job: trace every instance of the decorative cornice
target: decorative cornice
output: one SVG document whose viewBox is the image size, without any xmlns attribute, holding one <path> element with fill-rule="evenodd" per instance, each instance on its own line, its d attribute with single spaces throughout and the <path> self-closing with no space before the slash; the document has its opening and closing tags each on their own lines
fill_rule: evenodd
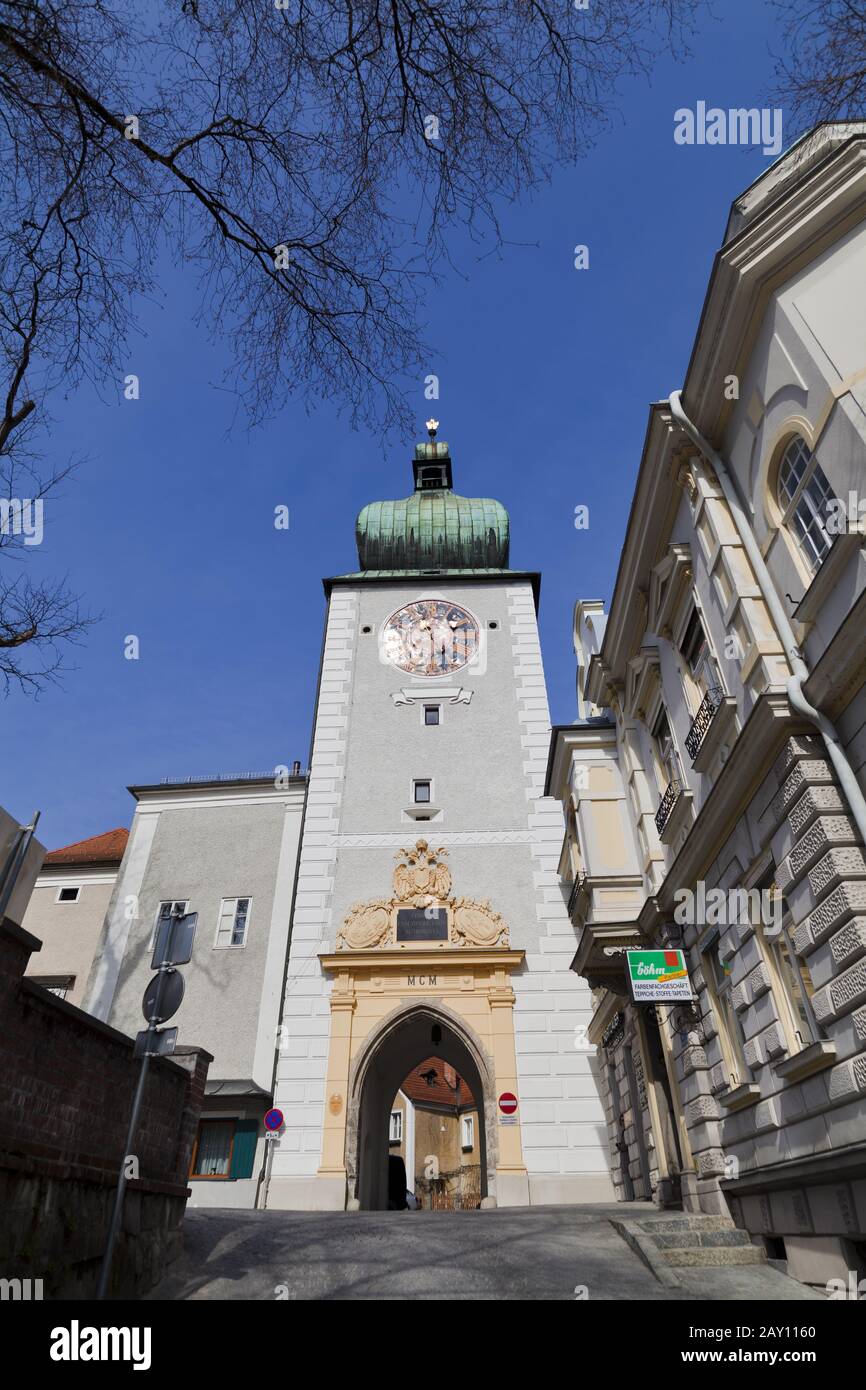
<svg viewBox="0 0 866 1390">
<path fill-rule="evenodd" d="M 347 972 L 351 975 L 375 975 L 394 968 L 403 969 L 409 967 L 420 972 L 425 967 L 444 971 L 465 973 L 467 967 L 512 971 L 518 969 L 524 962 L 525 954 L 523 950 L 450 946 L 443 942 L 437 948 L 428 944 L 420 946 L 410 943 L 400 947 L 320 953 L 318 958 L 324 970 L 337 973 Z"/>
<path fill-rule="evenodd" d="M 815 262 L 827 247 L 838 242 L 854 226 L 866 219 L 866 136 L 858 132 L 779 191 L 779 197 L 766 205 L 717 253 L 683 391 L 685 407 L 700 430 L 710 441 L 719 441 L 734 403 L 721 388 L 722 379 L 731 374 L 743 376 L 771 294 L 804 266 Z"/>
</svg>

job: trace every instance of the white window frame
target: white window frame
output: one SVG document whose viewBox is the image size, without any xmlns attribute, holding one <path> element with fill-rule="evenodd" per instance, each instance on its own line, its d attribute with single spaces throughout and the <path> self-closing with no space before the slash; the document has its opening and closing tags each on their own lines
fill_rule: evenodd
<svg viewBox="0 0 866 1390">
<path fill-rule="evenodd" d="M 781 452 L 775 476 L 775 500 L 781 514 L 781 523 L 791 537 L 800 558 L 810 576 L 815 576 L 832 548 L 834 538 L 827 530 L 827 504 L 832 500 L 837 500 L 831 484 L 812 449 L 802 434 L 797 432 L 788 439 Z M 803 452 L 807 455 L 802 474 L 792 491 L 782 492 L 782 473 L 789 461 L 789 456 L 796 447 L 802 461 Z M 824 483 L 818 483 L 822 493 L 821 505 L 817 506 L 809 489 L 817 471 Z M 805 537 L 799 533 L 795 519 L 799 518 Z M 818 541 L 823 547 L 818 554 Z"/>
<path fill-rule="evenodd" d="M 687 701 L 694 716 L 697 712 L 710 688 L 724 688 L 719 667 L 711 645 L 703 613 L 697 602 L 692 602 L 677 646 L 683 665 Z M 694 621 L 701 638 L 694 661 L 686 646 L 689 629 Z"/>
<path fill-rule="evenodd" d="M 474 1118 L 472 1115 L 461 1115 L 461 1148 L 463 1152 L 469 1151 L 473 1150 L 475 1145 L 474 1136 L 475 1131 Z"/>
<path fill-rule="evenodd" d="M 434 807 L 435 803 L 435 793 L 434 778 L 427 776 L 422 776 L 412 779 L 410 791 L 410 803 L 414 806 L 422 806 L 428 808 Z M 426 783 L 429 788 L 429 796 L 427 800 L 418 800 L 416 796 L 416 786 L 421 783 Z"/>
<path fill-rule="evenodd" d="M 79 902 L 81 895 L 81 885 L 58 885 L 55 903 L 63 905 L 71 905 Z M 71 891 L 75 892 L 75 898 L 62 899 L 61 893 Z"/>
<path fill-rule="evenodd" d="M 425 699 L 420 702 L 420 719 L 422 727 L 426 728 L 433 727 L 441 727 L 444 722 L 444 703 L 434 699 Z M 426 709 L 435 707 L 438 711 L 438 723 L 433 725 L 426 724 Z"/>
<path fill-rule="evenodd" d="M 668 787 L 676 780 L 684 788 L 685 782 L 678 747 L 675 740 L 668 710 L 664 704 L 660 704 L 649 731 L 651 739 L 658 782 L 665 778 L 664 785 L 660 785 L 660 795 L 663 797 Z M 667 734 L 664 738 L 656 731 L 663 715 L 667 728 Z"/>
<path fill-rule="evenodd" d="M 389 1128 L 389 1145 L 401 1144 L 403 1141 L 404 1128 L 403 1121 L 403 1111 L 399 1110 L 392 1110 L 390 1113 Z"/>
<path fill-rule="evenodd" d="M 213 945 L 213 949 L 226 950 L 237 950 L 244 949 L 248 940 L 252 901 L 251 895 L 240 894 L 236 896 L 222 898 L 220 903 Z M 230 935 L 234 934 L 234 928 L 237 918 L 237 906 L 240 901 L 246 901 L 247 907 L 245 917 L 244 936 L 242 941 L 237 943 L 230 941 L 221 943 L 219 939 L 222 921 L 226 913 L 226 905 L 233 904 L 231 919 L 232 923 Z"/>
</svg>

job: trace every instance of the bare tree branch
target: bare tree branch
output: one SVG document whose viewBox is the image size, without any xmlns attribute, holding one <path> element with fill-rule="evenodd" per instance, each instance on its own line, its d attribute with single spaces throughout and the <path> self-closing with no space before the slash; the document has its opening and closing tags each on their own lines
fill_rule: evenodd
<svg viewBox="0 0 866 1390">
<path fill-rule="evenodd" d="M 408 424 L 406 385 L 429 371 L 430 356 L 419 327 L 423 292 L 431 285 L 453 224 L 500 245 L 499 208 L 583 153 L 610 118 L 621 76 L 649 73 L 658 53 L 678 48 L 702 0 L 594 0 L 586 10 L 562 0 L 280 0 L 172 0 L 149 9 L 120 0 L 0 0 L 0 472 L 8 501 L 24 469 L 39 498 L 37 437 L 52 390 L 73 387 L 84 374 L 97 383 L 120 379 L 137 300 L 155 292 L 155 261 L 164 247 L 201 274 L 200 315 L 229 342 L 233 364 L 228 383 L 241 397 L 253 424 L 279 409 L 290 393 L 332 402 L 383 430 Z M 46 592 L 43 609 L 20 577 L 0 591 L 6 651 L 59 642 L 77 630 L 59 594 Z M 23 559 L 17 537 L 0 536 L 0 547 Z M 66 474 L 50 470 L 48 492 Z"/>
<path fill-rule="evenodd" d="M 786 102 L 798 130 L 802 131 L 820 122 L 866 117 L 866 0 L 773 0 L 784 19 L 785 56 L 778 58 L 776 66 L 777 85 L 775 99 Z"/>
</svg>

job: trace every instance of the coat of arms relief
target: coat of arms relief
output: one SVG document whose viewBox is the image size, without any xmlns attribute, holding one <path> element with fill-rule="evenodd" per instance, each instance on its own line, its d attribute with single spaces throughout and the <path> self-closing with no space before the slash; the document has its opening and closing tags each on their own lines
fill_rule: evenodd
<svg viewBox="0 0 866 1390">
<path fill-rule="evenodd" d="M 337 936 L 337 949 L 370 949 L 395 944 L 397 940 L 398 914 L 408 909 L 429 912 L 431 921 L 439 921 L 443 912 L 447 919 L 447 944 L 455 946 L 493 947 L 510 945 L 507 925 L 486 899 L 481 901 L 452 894 L 452 875 L 446 860 L 449 851 L 441 847 L 434 851 L 425 839 L 419 839 L 413 847 L 399 851 L 395 857 L 398 861 L 393 873 L 393 895 L 389 898 L 374 899 L 353 904 Z M 431 926 L 430 939 L 439 939 Z M 414 940 L 423 940 L 423 935 L 414 934 Z"/>
</svg>

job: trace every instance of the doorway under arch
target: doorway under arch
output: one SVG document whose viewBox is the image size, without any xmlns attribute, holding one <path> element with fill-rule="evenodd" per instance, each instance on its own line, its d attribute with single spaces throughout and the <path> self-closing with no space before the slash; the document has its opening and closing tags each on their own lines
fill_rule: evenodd
<svg viewBox="0 0 866 1390">
<path fill-rule="evenodd" d="M 433 1052 L 463 1077 L 477 1102 L 481 1166 L 481 1195 L 486 1202 L 495 1197 L 496 1135 L 493 1075 L 480 1045 L 464 1025 L 440 1008 L 427 1004 L 414 1006 L 386 1022 L 363 1051 L 354 1072 L 348 1125 L 346 1161 L 350 1201 L 364 1210 L 386 1210 L 388 1205 L 389 1120 L 392 1100 L 404 1078 Z"/>
</svg>

